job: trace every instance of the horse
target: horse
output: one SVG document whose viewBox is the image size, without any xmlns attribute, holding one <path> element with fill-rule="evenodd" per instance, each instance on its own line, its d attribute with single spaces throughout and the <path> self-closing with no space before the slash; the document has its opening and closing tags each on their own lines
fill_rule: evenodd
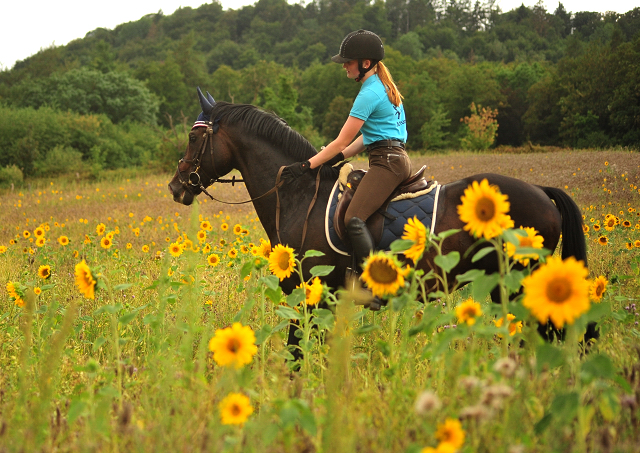
<svg viewBox="0 0 640 453">
<path fill-rule="evenodd" d="M 309 270 L 315 265 L 332 265 L 335 269 L 322 280 L 331 288 L 343 287 L 345 273 L 351 264 L 351 258 L 335 251 L 328 243 L 325 233 L 325 209 L 338 175 L 335 168 L 323 166 L 296 179 L 280 181 L 281 167 L 311 158 L 317 151 L 308 141 L 276 115 L 252 105 L 217 102 L 207 93 L 206 98 L 198 88 L 202 113 L 190 133 L 184 157 L 179 161 L 176 172 L 168 186 L 175 202 L 189 206 L 201 192 L 210 195 L 205 189 L 235 169 L 239 170 L 258 217 L 271 243 L 289 245 L 301 257 L 308 249 L 323 252 L 324 256 L 305 258 L 303 272 L 305 279 L 310 278 Z M 472 269 L 484 270 L 488 275 L 499 270 L 496 253 L 486 255 L 481 259 L 472 263 L 472 254 L 464 253 L 475 245 L 476 239 L 464 230 L 456 208 L 465 190 L 472 182 L 486 180 L 508 196 L 511 217 L 516 227 L 532 227 L 543 237 L 545 248 L 554 252 L 562 236 L 562 259 L 572 256 L 588 264 L 581 212 L 573 199 L 560 189 L 535 185 L 507 176 L 488 173 L 474 175 L 443 185 L 444 192 L 437 202 L 437 218 L 433 230 L 434 234 L 453 229 L 461 230 L 446 238 L 441 245 L 443 255 L 458 250 L 461 260 L 446 276 L 450 288 L 456 282 L 455 277 Z M 435 250 L 426 251 L 416 267 L 427 272 L 434 267 Z M 300 283 L 293 278 L 287 278 L 280 283 L 283 291 L 288 294 Z M 293 324 L 289 331 L 288 345 L 294 347 L 300 343 Z M 434 289 L 439 284 L 434 280 Z"/>
</svg>

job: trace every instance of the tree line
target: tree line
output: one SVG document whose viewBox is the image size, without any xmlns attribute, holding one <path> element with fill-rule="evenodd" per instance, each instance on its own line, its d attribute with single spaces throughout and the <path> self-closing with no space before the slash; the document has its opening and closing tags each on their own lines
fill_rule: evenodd
<svg viewBox="0 0 640 453">
<path fill-rule="evenodd" d="M 628 146 L 636 149 L 640 142 L 640 7 L 624 13 L 567 12 L 560 2 L 552 13 L 541 4 L 502 12 L 493 1 L 449 0 L 316 0 L 307 4 L 289 4 L 284 0 L 263 0 L 237 10 L 226 10 L 216 1 L 196 8 L 182 8 L 167 16 L 160 11 L 110 29 L 97 29 L 67 45 L 45 49 L 0 73 L 0 103 L 8 109 L 50 109 L 87 115 L 104 115 L 116 128 L 133 123 L 159 125 L 157 132 L 185 116 L 191 121 L 199 112 L 195 86 L 209 90 L 216 99 L 239 103 L 252 103 L 274 111 L 319 147 L 336 136 L 348 113 L 359 86 L 345 77 L 341 66 L 330 62 L 345 34 L 359 27 L 377 32 L 385 42 L 386 61 L 403 95 L 409 130 L 409 147 L 423 151 L 460 146 L 472 105 L 497 110 L 497 145 L 519 146 L 526 143 L 579 147 Z"/>
</svg>

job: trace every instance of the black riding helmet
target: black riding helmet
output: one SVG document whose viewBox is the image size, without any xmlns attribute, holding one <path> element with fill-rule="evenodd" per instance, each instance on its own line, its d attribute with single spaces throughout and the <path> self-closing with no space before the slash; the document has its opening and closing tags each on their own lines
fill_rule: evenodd
<svg viewBox="0 0 640 453">
<path fill-rule="evenodd" d="M 350 33 L 344 38 L 340 46 L 339 54 L 332 57 L 332 61 L 338 63 L 346 63 L 353 60 L 358 60 L 359 76 L 356 81 L 362 79 L 366 73 L 375 66 L 378 62 L 384 58 L 384 47 L 382 41 L 378 35 L 370 31 L 361 29 Z M 362 63 L 366 59 L 371 60 L 372 64 L 370 68 L 363 68 Z"/>
</svg>

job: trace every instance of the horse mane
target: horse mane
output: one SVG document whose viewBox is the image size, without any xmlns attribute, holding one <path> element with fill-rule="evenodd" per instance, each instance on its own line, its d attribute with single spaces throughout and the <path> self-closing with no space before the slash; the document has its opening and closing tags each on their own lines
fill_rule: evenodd
<svg viewBox="0 0 640 453">
<path fill-rule="evenodd" d="M 211 118 L 220 119 L 221 122 L 229 124 L 241 124 L 247 130 L 273 143 L 287 155 L 297 161 L 307 160 L 314 156 L 317 152 L 313 145 L 300 134 L 289 126 L 282 118 L 278 117 L 275 113 L 263 110 L 251 104 L 233 104 L 221 101 L 216 103 L 211 114 Z"/>
</svg>

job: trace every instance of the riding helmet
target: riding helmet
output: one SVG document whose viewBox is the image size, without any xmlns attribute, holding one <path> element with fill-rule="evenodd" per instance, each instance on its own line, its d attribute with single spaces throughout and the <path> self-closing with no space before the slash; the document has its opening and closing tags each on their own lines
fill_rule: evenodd
<svg viewBox="0 0 640 453">
<path fill-rule="evenodd" d="M 361 29 L 350 33 L 344 38 L 340 46 L 339 54 L 332 57 L 331 60 L 337 63 L 346 63 L 353 60 L 360 60 L 367 59 L 377 61 L 384 59 L 384 47 L 382 41 L 378 35 L 370 31 Z"/>
</svg>

